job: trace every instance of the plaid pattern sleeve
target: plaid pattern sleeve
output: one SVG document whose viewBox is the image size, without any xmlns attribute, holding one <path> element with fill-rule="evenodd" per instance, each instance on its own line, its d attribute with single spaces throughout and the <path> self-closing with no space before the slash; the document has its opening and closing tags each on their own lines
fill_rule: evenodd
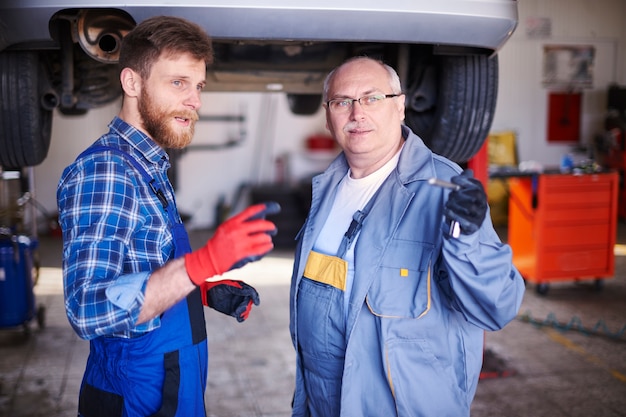
<svg viewBox="0 0 626 417">
<path fill-rule="evenodd" d="M 158 317 L 139 326 L 134 326 L 143 303 L 143 295 L 150 272 L 164 264 L 169 258 L 173 250 L 172 238 L 159 202 L 151 193 L 139 174 L 120 156 L 110 154 L 102 155 L 93 154 L 80 159 L 65 170 L 62 176 L 57 193 L 59 219 L 63 233 L 63 263 L 66 310 L 69 321 L 79 336 L 84 339 L 105 336 L 131 337 L 158 327 L 160 323 Z M 125 308 L 107 296 L 107 289 L 120 285 L 117 292 L 125 290 Z"/>
</svg>

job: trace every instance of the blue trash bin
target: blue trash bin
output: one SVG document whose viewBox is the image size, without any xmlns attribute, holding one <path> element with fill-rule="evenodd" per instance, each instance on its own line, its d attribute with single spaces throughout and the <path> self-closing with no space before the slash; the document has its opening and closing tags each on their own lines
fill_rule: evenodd
<svg viewBox="0 0 626 417">
<path fill-rule="evenodd" d="M 37 240 L 23 235 L 15 235 L 11 236 L 0 237 L 0 327 L 13 327 L 27 324 L 37 313 L 35 305 L 34 282 L 33 272 L 34 268 L 34 252 L 38 244 Z"/>
</svg>

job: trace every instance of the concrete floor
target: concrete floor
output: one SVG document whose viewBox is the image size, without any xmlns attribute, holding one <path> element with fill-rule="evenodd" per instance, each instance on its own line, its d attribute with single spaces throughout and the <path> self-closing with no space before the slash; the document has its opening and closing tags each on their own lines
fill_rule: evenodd
<svg viewBox="0 0 626 417">
<path fill-rule="evenodd" d="M 567 282 L 551 285 L 547 295 L 539 295 L 532 284 L 528 284 L 520 315 L 503 330 L 486 334 L 485 364 L 472 410 L 472 417 L 504 417 L 626 416 L 626 251 L 621 245 L 626 245 L 626 225 L 619 224 L 615 277 L 604 281 L 604 288 L 598 291 L 591 282 Z M 274 252 L 262 260 L 234 273 L 232 278 L 245 279 L 257 288 L 261 296 L 261 305 L 254 309 L 249 320 L 242 324 L 207 308 L 206 315 L 210 346 L 210 372 L 206 399 L 208 415 L 212 417 L 289 417 L 294 375 L 294 355 L 288 332 L 288 287 L 292 263 L 290 250 Z M 84 365 L 88 352 L 88 343 L 77 338 L 67 322 L 63 306 L 60 264 L 60 238 L 40 237 L 41 274 L 35 289 L 37 304 L 45 307 L 45 326 L 41 329 L 35 320 L 29 323 L 30 335 L 22 329 L 0 329 L 0 417 L 76 416 L 77 396 Z M 206 240 L 208 231 L 192 233 L 192 246 L 197 247 Z"/>
</svg>

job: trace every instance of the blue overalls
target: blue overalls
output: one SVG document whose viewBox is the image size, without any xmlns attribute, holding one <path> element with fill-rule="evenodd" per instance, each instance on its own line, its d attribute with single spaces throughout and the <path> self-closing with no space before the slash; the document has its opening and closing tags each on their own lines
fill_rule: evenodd
<svg viewBox="0 0 626 417">
<path fill-rule="evenodd" d="M 161 315 L 159 328 L 135 338 L 99 337 L 90 341 L 90 353 L 82 383 L 79 401 L 79 417 L 128 417 L 143 416 L 166 417 L 173 416 L 188 417 L 205 416 L 204 394 L 206 387 L 208 367 L 208 353 L 204 315 L 200 291 L 199 287 L 185 298 Z M 162 205 L 168 216 L 168 223 L 173 233 L 176 259 L 191 251 L 188 236 L 182 223 L 177 220 L 174 206 L 169 206 L 160 188 L 132 156 L 116 148 L 100 146 L 90 148 L 80 156 L 96 152 L 109 151 L 125 156 L 140 173 Z"/>
<path fill-rule="evenodd" d="M 379 194 L 378 189 L 362 210 L 356 211 L 350 224 L 342 239 L 336 256 L 322 254 L 312 250 L 309 254 L 299 288 L 298 305 L 298 337 L 300 344 L 300 359 L 303 366 L 306 380 L 305 387 L 308 399 L 308 410 L 311 416 L 320 417 L 339 417 L 338 413 L 341 408 L 341 394 L 346 346 L 346 329 L 345 296 L 348 267 L 345 257 L 360 231 L 364 221 Z M 308 373 L 315 373 L 315 378 L 308 377 Z"/>
</svg>

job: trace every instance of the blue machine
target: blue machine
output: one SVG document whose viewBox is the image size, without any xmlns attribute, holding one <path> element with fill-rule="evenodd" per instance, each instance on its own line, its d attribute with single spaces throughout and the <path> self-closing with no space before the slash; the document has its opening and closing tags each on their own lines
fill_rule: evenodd
<svg viewBox="0 0 626 417">
<path fill-rule="evenodd" d="M 23 326 L 27 331 L 29 322 L 36 317 L 40 327 L 44 326 L 44 314 L 43 307 L 36 309 L 35 295 L 33 291 L 36 279 L 37 267 L 35 260 L 35 252 L 38 245 L 37 240 L 24 235 L 0 235 L 0 327 L 10 327 Z"/>
</svg>

